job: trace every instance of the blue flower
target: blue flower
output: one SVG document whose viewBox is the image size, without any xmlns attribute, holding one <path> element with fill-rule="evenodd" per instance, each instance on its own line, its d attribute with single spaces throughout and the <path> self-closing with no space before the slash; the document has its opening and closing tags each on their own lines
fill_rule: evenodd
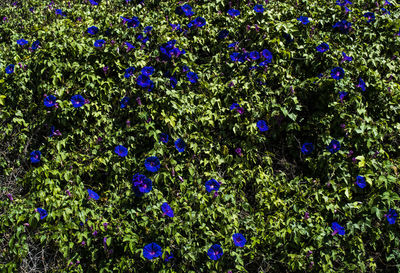
<svg viewBox="0 0 400 273">
<path fill-rule="evenodd" d="M 138 173 L 133 176 L 132 184 L 133 182 L 133 189 L 136 195 L 140 197 L 141 196 L 145 193 L 147 193 L 151 191 L 152 187 L 152 181 L 144 175 Z"/>
<path fill-rule="evenodd" d="M 339 151 L 341 147 L 340 142 L 336 140 L 332 140 L 328 146 L 327 147 L 327 148 L 331 154 L 335 153 Z"/>
<path fill-rule="evenodd" d="M 125 97 L 121 99 L 120 106 L 121 109 L 126 108 L 129 104 L 130 99 L 129 97 Z"/>
<path fill-rule="evenodd" d="M 137 80 L 137 84 L 142 87 L 145 88 L 145 87 L 149 87 L 151 83 L 151 82 L 148 76 L 142 74 L 138 76 Z"/>
<path fill-rule="evenodd" d="M 336 3 L 337 5 L 342 6 L 346 6 L 347 4 L 351 5 L 352 3 L 348 0 L 337 0 Z"/>
<path fill-rule="evenodd" d="M 178 81 L 177 80 L 175 77 L 171 76 L 170 79 L 170 83 L 172 88 L 175 88 L 177 84 Z"/>
<path fill-rule="evenodd" d="M 97 47 L 101 47 L 106 43 L 104 39 L 100 39 L 98 40 L 97 40 L 94 42 L 94 46 Z"/>
<path fill-rule="evenodd" d="M 100 198 L 99 195 L 92 190 L 91 189 L 87 189 L 87 191 L 89 195 L 89 199 L 91 199 L 91 198 L 95 200 L 98 200 Z"/>
<path fill-rule="evenodd" d="M 30 153 L 30 159 L 31 163 L 38 163 L 40 162 L 41 152 L 37 150 L 36 150 Z"/>
<path fill-rule="evenodd" d="M 44 219 L 48 214 L 46 210 L 42 208 L 37 208 L 36 211 L 39 212 L 40 215 L 40 219 Z"/>
<path fill-rule="evenodd" d="M 342 34 L 347 34 L 349 33 L 351 29 L 351 25 L 352 25 L 351 23 L 345 20 L 344 20 L 337 22 L 333 27 L 334 29 L 338 29 Z"/>
<path fill-rule="evenodd" d="M 188 66 L 184 65 L 183 67 L 182 65 L 182 72 L 188 72 L 190 70 Z"/>
<path fill-rule="evenodd" d="M 263 5 L 255 5 L 253 9 L 254 9 L 255 12 L 262 12 L 260 13 L 264 12 L 265 9 L 264 9 Z"/>
<path fill-rule="evenodd" d="M 343 57 L 342 61 L 351 61 L 354 59 L 351 57 L 346 55 L 345 52 L 342 52 Z"/>
<path fill-rule="evenodd" d="M 174 258 L 174 255 L 172 253 L 166 252 L 164 261 L 167 262 Z"/>
<path fill-rule="evenodd" d="M 356 181 L 357 186 L 359 186 L 361 188 L 365 188 L 366 184 L 366 180 L 365 177 L 361 176 L 357 176 Z"/>
<path fill-rule="evenodd" d="M 147 259 L 151 260 L 154 258 L 156 258 L 162 255 L 162 249 L 158 244 L 154 243 L 151 243 L 147 245 L 143 248 L 143 256 Z"/>
<path fill-rule="evenodd" d="M 271 52 L 268 49 L 264 49 L 261 53 L 267 63 L 271 63 L 273 56 Z"/>
<path fill-rule="evenodd" d="M 229 110 L 234 110 L 240 107 L 240 105 L 236 103 L 234 103 L 230 106 Z"/>
<path fill-rule="evenodd" d="M 36 41 L 32 43 L 31 49 L 34 51 L 39 47 L 40 43 L 39 39 L 38 41 L 37 39 Z"/>
<path fill-rule="evenodd" d="M 344 68 L 338 67 L 336 67 L 331 70 L 331 77 L 334 79 L 339 80 L 344 78 L 345 73 L 343 69 Z"/>
<path fill-rule="evenodd" d="M 139 26 L 140 25 L 140 21 L 139 21 L 138 17 L 133 16 L 132 19 L 127 18 L 120 16 L 124 21 L 124 23 L 127 22 L 127 27 L 129 28 L 133 28 L 131 27 L 135 28 Z"/>
<path fill-rule="evenodd" d="M 168 134 L 164 133 L 161 133 L 160 136 L 160 142 L 162 142 L 166 144 L 167 143 L 169 138 Z"/>
<path fill-rule="evenodd" d="M 240 57 L 241 57 L 241 53 L 235 52 L 231 53 L 230 56 L 231 60 L 235 62 L 239 61 Z"/>
<path fill-rule="evenodd" d="M 220 187 L 220 183 L 216 180 L 215 179 L 211 179 L 207 181 L 206 181 L 205 185 L 207 192 L 209 192 L 214 191 L 212 190 L 218 191 Z"/>
<path fill-rule="evenodd" d="M 24 39 L 19 39 L 21 40 L 17 40 L 17 44 L 23 46 L 29 43 L 28 41 Z"/>
<path fill-rule="evenodd" d="M 96 6 L 99 4 L 97 2 L 93 0 L 89 0 L 89 1 L 92 6 Z"/>
<path fill-rule="evenodd" d="M 185 148 L 186 148 L 186 144 L 183 140 L 183 139 L 180 138 L 176 140 L 174 144 L 175 144 L 175 146 L 179 153 L 180 152 L 184 152 Z"/>
<path fill-rule="evenodd" d="M 240 11 L 235 9 L 229 9 L 227 13 L 231 16 L 234 17 L 238 16 L 240 15 Z"/>
<path fill-rule="evenodd" d="M 316 47 L 317 51 L 321 52 L 322 53 L 327 51 L 328 49 L 329 51 L 329 45 L 326 43 L 324 42 L 322 43 L 318 46 Z"/>
<path fill-rule="evenodd" d="M 52 107 L 56 105 L 56 97 L 52 95 L 49 95 L 45 97 L 44 101 L 44 105 L 47 107 Z"/>
<path fill-rule="evenodd" d="M 172 209 L 168 204 L 169 203 L 165 202 L 161 205 L 161 208 L 163 212 L 164 215 L 168 215 L 167 216 L 172 218 L 173 216 L 174 218 L 174 213 Z"/>
<path fill-rule="evenodd" d="M 210 259 L 213 260 L 217 260 L 221 258 L 223 254 L 223 251 L 220 245 L 219 244 L 215 244 L 211 246 L 207 253 Z"/>
<path fill-rule="evenodd" d="M 175 9 L 175 13 L 179 15 L 185 15 L 189 17 L 193 16 L 194 14 L 193 10 L 192 12 L 192 8 L 189 4 L 185 4 L 182 6 L 180 6 Z"/>
<path fill-rule="evenodd" d="M 75 95 L 71 97 L 71 102 L 74 108 L 78 108 L 84 105 L 85 104 L 85 100 L 82 96 L 78 94 L 79 95 Z"/>
<path fill-rule="evenodd" d="M 229 31 L 225 29 L 223 30 L 221 30 L 218 35 L 217 37 L 218 39 L 222 39 L 226 38 L 229 34 Z"/>
<path fill-rule="evenodd" d="M 341 235 L 345 235 L 345 231 L 344 227 L 340 226 L 337 222 L 333 222 L 332 225 L 332 229 L 334 230 L 332 234 L 333 235 L 337 234 Z"/>
<path fill-rule="evenodd" d="M 124 77 L 127 78 L 128 78 L 133 75 L 133 73 L 135 69 L 134 67 L 128 67 L 125 71 Z"/>
<path fill-rule="evenodd" d="M 56 9 L 55 12 L 56 15 L 60 15 L 65 17 L 67 15 L 60 9 Z"/>
<path fill-rule="evenodd" d="M 363 82 L 362 78 L 359 78 L 359 82 L 357 86 L 358 88 L 359 86 L 362 90 L 363 91 L 367 90 L 366 89 L 366 85 L 364 81 Z"/>
<path fill-rule="evenodd" d="M 126 53 L 127 52 L 128 52 L 136 47 L 134 46 L 130 43 L 128 42 L 124 42 L 124 43 L 127 47 Z"/>
<path fill-rule="evenodd" d="M 386 216 L 389 223 L 390 224 L 395 224 L 395 222 L 398 216 L 395 210 L 394 209 L 390 209 L 387 215 L 386 213 L 385 216 Z"/>
<path fill-rule="evenodd" d="M 265 121 L 263 120 L 259 120 L 256 125 L 257 125 L 257 126 L 261 132 L 264 132 L 269 130 L 269 128 Z"/>
<path fill-rule="evenodd" d="M 153 172 L 157 172 L 159 170 L 160 166 L 160 160 L 155 156 L 150 156 L 152 157 L 148 157 L 145 161 L 145 167 L 148 171 Z"/>
<path fill-rule="evenodd" d="M 188 72 L 186 76 L 187 76 L 188 80 L 192 83 L 197 83 L 198 79 L 198 77 L 196 73 L 192 72 Z"/>
<path fill-rule="evenodd" d="M 301 152 L 305 155 L 309 155 L 313 152 L 314 148 L 314 145 L 311 143 L 304 143 L 301 149 Z"/>
<path fill-rule="evenodd" d="M 363 15 L 363 16 L 367 18 L 368 19 L 367 22 L 369 23 L 375 20 L 375 16 L 373 12 L 368 12 Z"/>
<path fill-rule="evenodd" d="M 343 102 L 344 98 L 348 95 L 348 92 L 342 91 L 340 91 L 339 94 L 340 101 Z"/>
<path fill-rule="evenodd" d="M 5 69 L 5 72 L 8 74 L 10 74 L 14 72 L 14 67 L 16 67 L 12 64 L 8 65 Z"/>
<path fill-rule="evenodd" d="M 246 242 L 246 240 L 244 236 L 240 233 L 237 233 L 233 234 L 232 238 L 234 242 L 235 246 L 241 247 L 245 247 L 244 246 Z"/>
<path fill-rule="evenodd" d="M 309 22 L 309 21 L 308 17 L 302 16 L 300 16 L 300 17 L 296 19 L 299 21 L 304 25 L 308 24 Z"/>
<path fill-rule="evenodd" d="M 249 58 L 253 60 L 258 60 L 260 57 L 260 53 L 257 51 L 253 51 L 249 53 Z"/>
<path fill-rule="evenodd" d="M 123 157 L 127 156 L 128 152 L 128 149 L 125 147 L 121 145 L 119 145 L 115 147 L 114 152 L 118 155 L 122 157 Z"/>
<path fill-rule="evenodd" d="M 234 42 L 230 44 L 229 43 L 228 48 L 230 48 L 235 47 L 238 43 L 239 42 Z"/>
<path fill-rule="evenodd" d="M 151 66 L 145 66 L 141 71 L 143 75 L 148 76 L 152 75 L 154 73 L 155 69 Z"/>
<path fill-rule="evenodd" d="M 99 29 L 95 26 L 92 26 L 88 28 L 87 31 L 89 34 L 94 35 L 97 33 L 98 33 Z"/>
<path fill-rule="evenodd" d="M 144 33 L 147 34 L 149 34 L 153 28 L 152 26 L 146 26 L 144 29 Z"/>
</svg>

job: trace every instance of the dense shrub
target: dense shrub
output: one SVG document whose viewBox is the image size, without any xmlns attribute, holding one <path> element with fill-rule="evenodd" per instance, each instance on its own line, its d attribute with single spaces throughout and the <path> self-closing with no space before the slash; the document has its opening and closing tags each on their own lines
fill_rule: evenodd
<svg viewBox="0 0 400 273">
<path fill-rule="evenodd" d="M 161 1 L 89 0 L 48 2 L 29 0 L 7 5 L 0 11 L 0 183 L 0 270 L 6 272 L 294 272 L 304 271 L 345 272 L 396 271 L 400 269 L 399 229 L 396 219 L 399 210 L 400 116 L 399 60 L 400 36 L 399 4 L 394 1 L 299 0 L 243 2 L 239 1 Z"/>
</svg>

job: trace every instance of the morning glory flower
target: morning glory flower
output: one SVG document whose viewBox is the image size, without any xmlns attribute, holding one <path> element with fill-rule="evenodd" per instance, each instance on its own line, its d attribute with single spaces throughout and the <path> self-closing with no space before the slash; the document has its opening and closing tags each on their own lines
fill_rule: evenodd
<svg viewBox="0 0 400 273">
<path fill-rule="evenodd" d="M 336 29 L 343 34 L 348 34 L 350 32 L 351 28 L 351 23 L 345 20 L 343 20 L 338 22 L 332 27 L 335 29 Z"/>
<path fill-rule="evenodd" d="M 39 212 L 40 215 L 40 219 L 44 219 L 48 214 L 46 210 L 42 208 L 37 208 L 36 211 Z"/>
<path fill-rule="evenodd" d="M 163 212 L 164 215 L 168 215 L 167 216 L 172 218 L 173 216 L 174 218 L 174 213 L 172 209 L 168 204 L 169 203 L 165 202 L 161 205 L 161 208 Z"/>
<path fill-rule="evenodd" d="M 38 47 L 39 47 L 40 43 L 39 39 L 38 41 L 37 39 L 36 41 L 32 43 L 31 48 L 34 52 Z"/>
<path fill-rule="evenodd" d="M 311 143 L 304 143 L 301 149 L 301 152 L 305 155 L 309 155 L 313 152 L 314 148 L 314 145 Z"/>
<path fill-rule="evenodd" d="M 260 12 L 260 13 L 264 12 L 264 8 L 263 5 L 255 5 L 253 9 L 255 12 Z"/>
<path fill-rule="evenodd" d="M 52 107 L 56 105 L 56 97 L 52 95 L 49 95 L 45 97 L 44 100 L 44 105 L 47 107 Z"/>
<path fill-rule="evenodd" d="M 174 258 L 174 255 L 172 253 L 166 252 L 165 258 L 164 261 L 167 262 Z"/>
<path fill-rule="evenodd" d="M 95 26 L 92 26 L 88 28 L 87 31 L 89 34 L 94 35 L 97 33 L 98 33 L 99 29 Z"/>
<path fill-rule="evenodd" d="M 91 199 L 91 198 L 95 200 L 98 200 L 100 198 L 99 195 L 92 190 L 91 189 L 87 189 L 87 191 L 89 195 L 89 199 Z"/>
<path fill-rule="evenodd" d="M 211 180 L 206 181 L 205 185 L 207 192 L 212 192 L 213 190 L 218 191 L 220 187 L 220 183 L 218 181 L 214 179 L 209 179 Z"/>
<path fill-rule="evenodd" d="M 362 78 L 359 78 L 359 82 L 357 86 L 358 87 L 362 89 L 362 91 L 365 91 L 366 89 L 366 85 L 364 81 L 363 82 Z"/>
<path fill-rule="evenodd" d="M 346 55 L 345 52 L 342 52 L 343 57 L 341 61 L 341 63 L 345 61 L 351 61 L 354 59 L 351 57 Z"/>
<path fill-rule="evenodd" d="M 261 53 L 267 63 L 271 63 L 273 56 L 271 52 L 268 49 L 264 49 Z"/>
<path fill-rule="evenodd" d="M 160 160 L 155 156 L 151 156 L 153 157 L 148 157 L 145 161 L 145 167 L 148 171 L 153 172 L 157 172 L 159 170 L 160 166 Z"/>
<path fill-rule="evenodd" d="M 129 97 L 125 97 L 121 99 L 120 106 L 121 109 L 126 108 L 129 104 L 130 99 Z"/>
<path fill-rule="evenodd" d="M 261 132 L 264 132 L 269 130 L 269 128 L 267 124 L 264 120 L 259 120 L 256 125 L 257 125 L 257 126 Z"/>
<path fill-rule="evenodd" d="M 363 16 L 367 18 L 368 19 L 367 22 L 369 23 L 375 20 L 375 16 L 373 12 L 368 12 L 363 15 Z"/>
<path fill-rule="evenodd" d="M 17 44 L 23 46 L 29 43 L 27 40 L 23 39 L 19 39 L 18 41 L 17 39 Z"/>
<path fill-rule="evenodd" d="M 348 94 L 348 92 L 342 91 L 339 92 L 339 97 L 342 104 L 344 99 Z"/>
<path fill-rule="evenodd" d="M 186 74 L 188 80 L 192 83 L 197 83 L 198 79 L 198 77 L 196 73 L 192 72 L 188 72 L 187 75 Z"/>
<path fill-rule="evenodd" d="M 327 147 L 327 148 L 331 154 L 335 153 L 339 151 L 341 147 L 340 142 L 336 140 L 332 140 L 328 146 Z"/>
<path fill-rule="evenodd" d="M 365 188 L 366 184 L 366 180 L 365 177 L 361 176 L 357 176 L 356 181 L 355 183 L 357 183 L 355 184 L 361 188 Z"/>
<path fill-rule="evenodd" d="M 10 74 L 14 72 L 14 67 L 16 67 L 12 64 L 8 65 L 5 69 L 5 72 L 8 74 Z"/>
<path fill-rule="evenodd" d="M 229 34 L 229 31 L 225 29 L 223 30 L 221 30 L 218 35 L 217 37 L 218 39 L 222 39 L 226 38 Z"/>
<path fill-rule="evenodd" d="M 125 147 L 121 145 L 119 145 L 115 147 L 114 152 L 118 155 L 122 157 L 123 157 L 127 156 L 128 152 L 128 149 Z"/>
<path fill-rule="evenodd" d="M 237 233 L 233 234 L 232 238 L 234 242 L 235 246 L 241 247 L 245 247 L 244 246 L 246 242 L 246 240 L 244 236 L 240 233 Z"/>
<path fill-rule="evenodd" d="M 331 70 L 331 77 L 334 79 L 338 80 L 343 79 L 343 78 L 345 74 L 344 70 L 342 70 L 344 69 L 340 67 L 336 67 Z"/>
<path fill-rule="evenodd" d="M 99 48 L 103 46 L 106 42 L 104 39 L 98 39 L 100 40 L 96 40 L 94 43 L 94 46 Z"/>
<path fill-rule="evenodd" d="M 197 27 L 201 27 L 205 25 L 206 24 L 206 20 L 202 17 L 198 17 L 192 21 L 188 23 L 188 27 L 191 28 L 193 26 Z"/>
<path fill-rule="evenodd" d="M 149 34 L 153 28 L 152 26 L 146 26 L 144 29 L 144 33 L 147 34 Z"/>
<path fill-rule="evenodd" d="M 258 60 L 260 57 L 260 53 L 257 51 L 253 51 L 249 53 L 249 58 L 253 60 Z"/>
<path fill-rule="evenodd" d="M 125 71 L 124 77 L 127 78 L 128 78 L 133 75 L 133 73 L 135 69 L 134 67 L 128 67 Z"/>
<path fill-rule="evenodd" d="M 185 148 L 186 148 L 186 144 L 183 140 L 183 139 L 180 138 L 176 140 L 174 144 L 175 144 L 175 146 L 179 153 L 180 152 L 184 152 Z"/>
<path fill-rule="evenodd" d="M 390 225 L 391 224 L 395 224 L 395 222 L 398 216 L 395 210 L 394 209 L 390 209 L 388 213 L 384 215 L 387 219 Z"/>
<path fill-rule="evenodd" d="M 40 162 L 41 152 L 37 150 L 36 150 L 30 153 L 30 159 L 31 163 L 38 163 Z"/>
<path fill-rule="evenodd" d="M 155 258 L 160 257 L 162 254 L 162 249 L 158 244 L 154 243 L 151 243 L 147 245 L 143 248 L 143 255 L 146 259 L 151 260 Z"/>
<path fill-rule="evenodd" d="M 152 75 L 154 73 L 155 69 L 151 66 L 145 66 L 141 71 L 143 75 L 148 76 Z"/>
<path fill-rule="evenodd" d="M 127 52 L 128 52 L 136 47 L 134 46 L 130 43 L 128 42 L 124 42 L 124 43 L 127 47 L 126 53 Z"/>
<path fill-rule="evenodd" d="M 167 143 L 169 138 L 168 134 L 164 133 L 161 133 L 160 136 L 160 142 L 162 142 L 166 144 Z"/>
<path fill-rule="evenodd" d="M 346 6 L 347 4 L 351 5 L 352 3 L 348 0 L 337 0 L 336 3 L 337 5 L 342 6 Z"/>
<path fill-rule="evenodd" d="M 220 245 L 219 244 L 215 244 L 211 246 L 207 253 L 210 259 L 213 260 L 217 260 L 221 258 L 223 254 L 223 251 Z"/>
<path fill-rule="evenodd" d="M 228 12 L 229 15 L 233 17 L 235 17 L 239 15 L 240 15 L 240 11 L 235 9 L 229 9 Z"/>
<path fill-rule="evenodd" d="M 301 16 L 300 17 L 296 19 L 299 21 L 304 25 L 308 24 L 310 22 L 308 18 L 309 17 Z"/>
<path fill-rule="evenodd" d="M 142 87 L 145 88 L 145 87 L 149 87 L 151 83 L 151 82 L 148 76 L 142 74 L 138 76 L 137 80 L 137 84 Z"/>
<path fill-rule="evenodd" d="M 71 103 L 72 103 L 74 108 L 78 108 L 84 105 L 85 104 L 85 100 L 82 95 L 77 94 L 79 95 L 75 95 L 71 97 Z"/>
<path fill-rule="evenodd" d="M 56 15 L 60 15 L 65 17 L 67 15 L 60 9 L 56 9 L 55 12 Z"/>
<path fill-rule="evenodd" d="M 332 234 L 333 235 L 337 234 L 341 235 L 345 235 L 345 231 L 344 227 L 340 226 L 337 222 L 333 222 L 332 225 L 332 229 L 334 230 Z"/>
<path fill-rule="evenodd" d="M 322 53 L 327 51 L 328 49 L 329 51 L 329 45 L 326 43 L 324 42 L 322 43 L 316 47 L 317 51 L 318 51 Z"/>
</svg>

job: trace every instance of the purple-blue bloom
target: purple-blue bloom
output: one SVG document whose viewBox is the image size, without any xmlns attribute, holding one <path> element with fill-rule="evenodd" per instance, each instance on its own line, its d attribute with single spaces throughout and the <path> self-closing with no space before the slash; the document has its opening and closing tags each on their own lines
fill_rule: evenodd
<svg viewBox="0 0 400 273">
<path fill-rule="evenodd" d="M 151 243 L 147 245 L 143 248 L 143 256 L 147 259 L 151 260 L 158 257 L 162 255 L 162 249 L 158 244 L 154 243 Z"/>
<path fill-rule="evenodd" d="M 36 211 L 39 212 L 40 215 L 40 219 L 44 219 L 48 214 L 46 210 L 42 208 L 37 208 Z"/>
<path fill-rule="evenodd" d="M 362 91 L 365 91 L 366 89 L 366 85 L 364 81 L 363 82 L 362 78 L 359 78 L 359 82 L 357 86 L 358 87 L 362 89 Z"/>
<path fill-rule="evenodd" d="M 67 15 L 60 9 L 56 9 L 55 12 L 56 15 L 60 15 L 65 17 Z"/>
<path fill-rule="evenodd" d="M 229 9 L 228 12 L 229 15 L 233 17 L 235 17 L 239 15 L 240 15 L 240 11 L 235 9 Z"/>
<path fill-rule="evenodd" d="M 29 43 L 28 42 L 28 41 L 24 39 L 19 39 L 18 41 L 17 39 L 17 44 L 23 46 Z"/>
<path fill-rule="evenodd" d="M 133 189 L 136 195 L 140 197 L 141 195 L 142 197 L 144 193 L 147 193 L 151 191 L 152 187 L 152 181 L 144 175 L 138 173 L 134 175 L 132 181 L 133 185 Z"/>
<path fill-rule="evenodd" d="M 126 108 L 129 104 L 130 99 L 129 97 L 125 97 L 121 99 L 120 103 L 120 107 L 121 109 Z"/>
<path fill-rule="evenodd" d="M 366 180 L 365 177 L 361 176 L 357 176 L 356 181 L 355 183 L 357 183 L 355 184 L 361 188 L 365 188 L 366 184 Z"/>
<path fill-rule="evenodd" d="M 188 80 L 192 83 L 197 83 L 198 79 L 198 77 L 196 73 L 192 72 L 188 72 L 187 75 L 186 74 Z"/>
<path fill-rule="evenodd" d="M 10 74 L 14 72 L 14 67 L 16 67 L 12 64 L 8 65 L 5 69 L 5 72 L 8 74 Z"/>
<path fill-rule="evenodd" d="M 145 75 L 142 74 L 138 76 L 137 80 L 137 84 L 142 87 L 145 88 L 150 86 L 151 82 L 149 77 Z"/>
<path fill-rule="evenodd" d="M 219 33 L 217 38 L 219 39 L 223 39 L 227 37 L 229 35 L 229 31 L 225 29 L 223 31 L 222 29 Z"/>
<path fill-rule="evenodd" d="M 345 52 L 342 52 L 343 58 L 342 57 L 342 62 L 347 61 L 351 61 L 354 59 L 351 57 L 346 55 Z"/>
<path fill-rule="evenodd" d="M 367 22 L 369 23 L 375 20 L 375 16 L 373 12 L 368 12 L 363 15 L 363 16 L 367 18 L 368 19 Z"/>
<path fill-rule="evenodd" d="M 339 151 L 341 147 L 340 142 L 336 140 L 332 140 L 328 146 L 327 147 L 327 148 L 331 154 L 335 153 Z"/>
<path fill-rule="evenodd" d="M 234 242 L 235 246 L 241 247 L 245 247 L 244 246 L 246 242 L 246 240 L 244 236 L 242 236 L 244 235 L 240 233 L 237 233 L 233 234 L 232 238 Z"/>
<path fill-rule="evenodd" d="M 350 32 L 351 28 L 351 23 L 345 20 L 343 20 L 338 22 L 332 27 L 335 29 L 339 29 L 337 30 L 343 34 L 348 34 Z"/>
<path fill-rule="evenodd" d="M 91 198 L 95 200 L 98 200 L 100 198 L 99 195 L 92 190 L 91 189 L 87 189 L 87 191 L 89 195 L 89 199 L 91 199 Z"/>
<path fill-rule="evenodd" d="M 155 69 L 151 66 L 145 66 L 141 71 L 143 75 L 148 76 L 152 75 L 154 73 Z"/>
<path fill-rule="evenodd" d="M 160 136 L 160 142 L 162 142 L 166 144 L 167 143 L 169 138 L 168 134 L 164 133 L 161 133 Z"/>
<path fill-rule="evenodd" d="M 32 43 L 31 48 L 34 52 L 38 47 L 39 47 L 40 43 L 39 39 L 38 41 L 37 39 L 36 41 Z"/>
<path fill-rule="evenodd" d="M 180 138 L 176 140 L 174 144 L 175 144 L 175 146 L 179 153 L 180 152 L 184 152 L 184 151 L 186 147 L 186 143 L 182 140 L 184 139 Z"/>
<path fill-rule="evenodd" d="M 264 49 L 261 53 L 267 63 L 271 63 L 273 56 L 271 52 L 268 49 Z"/>
<path fill-rule="evenodd" d="M 322 53 L 327 51 L 328 49 L 329 51 L 329 45 L 326 43 L 324 42 L 322 43 L 316 47 L 317 51 L 318 51 Z"/>
<path fill-rule="evenodd" d="M 302 16 L 300 16 L 300 17 L 296 19 L 299 21 L 304 25 L 308 24 L 309 22 L 309 21 L 308 17 Z"/>
<path fill-rule="evenodd" d="M 309 155 L 313 152 L 314 148 L 314 145 L 311 143 L 304 143 L 301 149 L 301 152 L 305 155 Z"/>
<path fill-rule="evenodd" d="M 211 246 L 207 253 L 210 259 L 213 260 L 217 260 L 221 258 L 223 254 L 223 251 L 220 245 L 219 244 L 215 244 Z"/>
<path fill-rule="evenodd" d="M 344 70 L 342 70 L 344 69 L 340 67 L 336 67 L 331 70 L 331 77 L 334 79 L 338 80 L 343 79 L 343 78 L 345 74 Z"/>
<path fill-rule="evenodd" d="M 209 192 L 214 191 L 212 190 L 218 191 L 220 187 L 220 183 L 216 180 L 215 179 L 211 179 L 207 181 L 206 181 L 205 185 L 207 192 Z"/>
<path fill-rule="evenodd" d="M 97 33 L 98 33 L 99 29 L 95 26 L 92 26 L 88 28 L 87 31 L 89 34 L 94 35 Z"/>
<path fill-rule="evenodd" d="M 85 104 L 85 100 L 82 96 L 78 94 L 79 95 L 75 95 L 71 97 L 71 102 L 74 108 L 78 108 L 84 105 Z"/>
<path fill-rule="evenodd" d="M 249 58 L 253 60 L 258 60 L 260 57 L 260 53 L 257 51 L 253 51 L 249 53 Z"/>
<path fill-rule="evenodd" d="M 128 152 L 128 149 L 125 147 L 121 145 L 119 145 L 115 147 L 114 152 L 118 155 L 122 157 L 123 157 L 127 156 Z"/>
<path fill-rule="evenodd" d="M 255 12 L 262 12 L 260 13 L 264 12 L 264 8 L 263 5 L 255 5 L 254 8 L 253 8 Z"/>
<path fill-rule="evenodd" d="M 36 150 L 30 153 L 30 159 L 31 163 L 38 163 L 40 162 L 41 152 L 37 150 Z"/>
<path fill-rule="evenodd" d="M 336 3 L 337 5 L 342 6 L 346 6 L 347 4 L 351 5 L 352 3 L 348 0 L 337 0 Z"/>
<path fill-rule="evenodd" d="M 146 26 L 144 29 L 144 33 L 147 34 L 149 34 L 153 28 L 152 26 Z"/>
<path fill-rule="evenodd" d="M 168 204 L 169 203 L 165 202 L 161 205 L 161 208 L 163 212 L 164 215 L 168 215 L 167 216 L 172 218 L 173 216 L 174 218 L 174 213 L 172 209 Z"/>
<path fill-rule="evenodd" d="M 264 120 L 259 120 L 256 125 L 257 125 L 257 126 L 261 132 L 264 132 L 269 130 L 269 128 L 267 124 Z"/>
<path fill-rule="evenodd" d="M 155 156 L 151 156 L 153 157 L 148 157 L 145 161 L 145 167 L 148 171 L 153 172 L 157 172 L 159 170 L 160 166 L 160 160 Z"/>
<path fill-rule="evenodd" d="M 345 231 L 344 227 L 340 226 L 337 222 L 333 222 L 332 225 L 332 229 L 334 230 L 332 234 L 333 235 L 337 234 L 341 235 L 345 235 Z"/>
<path fill-rule="evenodd" d="M 135 69 L 134 67 L 128 67 L 125 71 L 124 77 L 127 78 L 128 78 L 133 75 L 133 73 Z"/>
<path fill-rule="evenodd" d="M 342 91 L 339 92 L 339 97 L 342 104 L 344 99 L 348 94 L 348 92 Z"/>
<path fill-rule="evenodd" d="M 385 215 L 385 216 L 387 219 L 390 225 L 391 224 L 395 224 L 395 222 L 398 216 L 395 210 L 394 209 L 390 209 L 388 213 L 386 214 Z"/>
<path fill-rule="evenodd" d="M 94 46 L 97 47 L 101 47 L 107 42 L 103 39 L 98 39 L 100 40 L 96 40 L 94 43 Z"/>
<path fill-rule="evenodd" d="M 44 105 L 47 107 L 52 107 L 56 105 L 56 97 L 52 95 L 49 95 L 45 97 L 44 100 Z"/>
</svg>

